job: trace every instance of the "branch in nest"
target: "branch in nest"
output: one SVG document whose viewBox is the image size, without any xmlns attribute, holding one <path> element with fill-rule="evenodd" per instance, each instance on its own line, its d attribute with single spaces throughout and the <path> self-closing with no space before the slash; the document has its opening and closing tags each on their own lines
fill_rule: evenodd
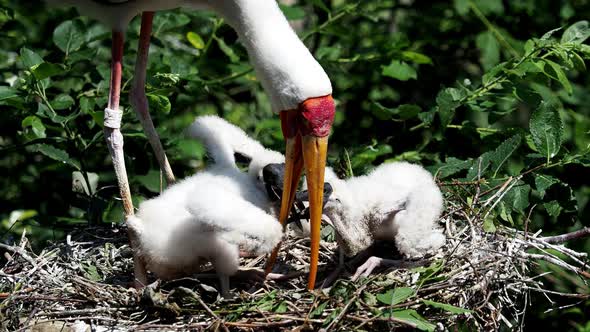
<svg viewBox="0 0 590 332">
<path fill-rule="evenodd" d="M 587 237 L 590 236 L 590 227 L 585 227 L 585 228 L 572 232 L 560 235 L 554 236 L 544 237 L 540 239 L 548 243 L 552 243 L 557 244 L 569 241 L 570 240 Z"/>
</svg>

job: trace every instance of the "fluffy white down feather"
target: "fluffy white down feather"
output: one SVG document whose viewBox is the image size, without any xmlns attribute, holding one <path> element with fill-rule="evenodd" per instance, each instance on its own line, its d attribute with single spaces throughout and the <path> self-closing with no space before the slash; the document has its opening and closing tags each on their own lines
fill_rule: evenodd
<svg viewBox="0 0 590 332">
<path fill-rule="evenodd" d="M 207 260 L 213 263 L 218 273 L 226 276 L 234 274 L 238 268 L 239 251 L 238 246 L 243 245 L 246 250 L 258 253 L 267 253 L 275 247 L 282 238 L 282 228 L 276 218 L 266 211 L 271 211 L 271 203 L 256 177 L 240 171 L 233 162 L 233 146 L 248 151 L 253 161 L 266 160 L 279 161 L 283 160 L 279 153 L 265 149 L 238 128 L 216 117 L 207 116 L 198 118 L 189 129 L 190 136 L 203 139 L 208 150 L 215 159 L 215 163 L 206 170 L 198 173 L 170 187 L 157 197 L 141 203 L 136 217 L 128 220 L 128 224 L 136 233 L 140 256 L 145 262 L 147 268 L 163 279 L 169 279 L 198 271 L 200 264 Z"/>
<path fill-rule="evenodd" d="M 347 255 L 353 255 L 365 249 L 377 239 L 394 240 L 397 248 L 406 258 L 419 258 L 434 252 L 444 244 L 445 238 L 436 222 L 442 210 L 443 202 L 442 195 L 431 174 L 420 166 L 404 162 L 382 164 L 367 175 L 343 180 L 339 179 L 331 169 L 326 169 L 325 181 L 332 185 L 333 192 L 323 212 L 334 225 L 340 237 L 340 243 Z"/>
</svg>

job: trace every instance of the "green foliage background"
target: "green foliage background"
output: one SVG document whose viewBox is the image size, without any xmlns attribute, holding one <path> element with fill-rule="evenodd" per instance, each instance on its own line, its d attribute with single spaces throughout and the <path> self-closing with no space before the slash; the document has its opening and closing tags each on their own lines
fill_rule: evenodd
<svg viewBox="0 0 590 332">
<path fill-rule="evenodd" d="M 465 185 L 445 187 L 451 199 L 463 200 L 473 191 L 472 181 L 480 181 L 484 190 L 496 188 L 512 176 L 521 178 L 485 222 L 491 232 L 499 223 L 556 234 L 589 226 L 590 83 L 586 66 L 590 57 L 589 35 L 590 2 L 583 0 L 520 0 L 390 1 L 303 0 L 282 8 L 308 46 L 332 78 L 338 111 L 330 146 L 330 162 L 342 175 L 361 175 L 375 165 L 389 160 L 407 160 L 425 165 L 444 182 L 459 181 Z M 48 240 L 60 238 L 70 226 L 89 223 L 121 222 L 122 212 L 101 125 L 108 92 L 110 32 L 100 24 L 78 16 L 74 9 L 48 9 L 37 1 L 0 0 L 0 227 L 3 241 L 9 241 L 26 229 L 40 247 Z M 280 126 L 248 62 L 246 53 L 231 28 L 209 12 L 176 11 L 156 14 L 149 66 L 147 88 L 151 112 L 177 177 L 189 175 L 204 163 L 203 146 L 184 137 L 182 132 L 198 114 L 218 114 L 238 125 L 271 148 L 282 150 Z M 140 25 L 136 18 L 127 32 L 123 93 L 126 163 L 136 204 L 160 191 L 160 176 L 154 156 L 127 101 Z M 575 305 L 557 320 L 554 313 L 541 314 L 549 304 L 535 300 L 529 322 L 589 331 L 588 302 Z M 559 289 L 589 292 L 581 280 L 568 278 L 556 267 L 540 266 L 554 273 L 545 279 Z M 590 242 L 578 241 L 572 245 L 588 252 Z M 81 172 L 76 178 L 78 190 L 72 190 L 73 172 Z"/>
</svg>

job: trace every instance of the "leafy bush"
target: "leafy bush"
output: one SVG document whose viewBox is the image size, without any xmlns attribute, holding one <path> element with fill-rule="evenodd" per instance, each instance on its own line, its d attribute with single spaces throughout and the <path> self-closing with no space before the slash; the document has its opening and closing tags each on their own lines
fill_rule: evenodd
<svg viewBox="0 0 590 332">
<path fill-rule="evenodd" d="M 504 200 L 490 211 L 486 228 L 493 232 L 498 221 L 521 228 L 561 232 L 587 226 L 589 218 L 590 114 L 586 62 L 590 57 L 590 46 L 584 43 L 590 35 L 587 19 L 590 8 L 585 0 L 542 1 L 458 0 L 450 2 L 374 0 L 368 1 L 306 1 L 282 8 L 332 79 L 338 111 L 330 148 L 330 162 L 343 175 L 362 174 L 376 164 L 392 160 L 406 160 L 424 164 L 435 173 L 452 199 L 463 200 L 477 183 L 489 193 L 516 177 L 519 181 L 505 193 Z M 2 171 L 0 209 L 4 237 L 27 230 L 41 242 L 60 235 L 60 230 L 75 224 L 121 221 L 122 213 L 101 128 L 108 90 L 110 33 L 104 27 L 67 9 L 47 9 L 37 2 L 0 0 L 0 108 L 0 167 Z M 183 130 L 197 114 L 215 113 L 239 125 L 269 147 L 282 149 L 281 129 L 233 31 L 212 13 L 177 10 L 156 15 L 149 62 L 147 91 L 151 112 L 177 176 L 188 175 L 203 164 L 204 152 L 200 144 L 183 137 Z M 124 127 L 126 159 L 135 204 L 158 193 L 162 185 L 157 165 L 133 111 L 125 104 Z M 127 34 L 122 101 L 128 96 L 140 23 L 135 18 Z M 554 279 L 563 288 L 584 286 L 579 282 Z M 588 316 L 581 311 L 571 313 L 579 322 Z"/>
</svg>

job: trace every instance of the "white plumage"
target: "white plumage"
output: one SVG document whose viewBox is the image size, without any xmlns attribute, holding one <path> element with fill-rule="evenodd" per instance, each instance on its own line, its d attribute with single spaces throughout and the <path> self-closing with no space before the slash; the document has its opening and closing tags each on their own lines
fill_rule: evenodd
<svg viewBox="0 0 590 332">
<path fill-rule="evenodd" d="M 332 91 L 331 82 L 323 69 L 292 29 L 275 0 L 164 0 L 104 1 L 100 2 L 93 0 L 46 0 L 51 4 L 56 4 L 74 6 L 82 13 L 98 20 L 117 31 L 125 31 L 131 19 L 144 11 L 159 11 L 181 7 L 193 9 L 211 9 L 226 20 L 235 30 L 247 50 L 258 77 L 270 98 L 274 112 L 295 109 L 306 99 L 330 95 Z"/>
<path fill-rule="evenodd" d="M 204 261 L 211 261 L 220 277 L 224 297 L 228 294 L 228 278 L 238 270 L 239 250 L 238 246 L 242 245 L 246 250 L 259 254 L 270 252 L 280 241 L 282 236 L 282 227 L 275 217 L 271 215 L 272 205 L 256 175 L 259 171 L 258 166 L 266 162 L 281 162 L 285 159 L 281 154 L 265 149 L 238 128 L 216 117 L 206 116 L 198 118 L 189 129 L 189 135 L 203 140 L 215 163 L 206 170 L 198 173 L 170 187 L 159 196 L 141 203 L 136 217 L 130 218 L 128 225 L 137 232 L 138 251 L 147 268 L 164 280 L 196 272 Z M 241 172 L 237 167 L 233 156 L 235 151 L 246 154 L 253 159 L 248 173 Z"/>
<path fill-rule="evenodd" d="M 405 258 L 416 259 L 435 253 L 445 242 L 445 237 L 436 222 L 442 210 L 443 202 L 442 195 L 431 174 L 420 166 L 404 162 L 396 162 L 381 165 L 367 175 L 343 180 L 339 179 L 331 168 L 326 168 L 326 182 L 330 183 L 333 191 L 325 205 L 323 213 L 329 223 L 334 227 L 337 234 L 336 238 L 342 255 L 353 256 L 365 250 L 377 240 L 393 240 L 398 250 Z M 355 280 L 360 276 L 368 276 L 376 267 L 384 266 L 410 267 L 420 263 L 410 261 L 385 259 L 373 256 L 368 258 L 365 263 L 358 267 L 351 280 Z M 309 224 L 302 219 L 301 228 L 294 226 L 290 227 L 300 236 L 309 236 Z M 341 269 L 343 261 L 341 256 Z"/>
<path fill-rule="evenodd" d="M 443 202 L 442 195 L 431 174 L 420 166 L 404 162 L 382 164 L 367 175 L 344 180 L 338 179 L 331 169 L 326 169 L 326 181 L 332 185 L 333 192 L 323 211 L 333 224 L 341 238 L 341 245 L 347 255 L 354 255 L 370 246 L 376 240 L 394 240 L 397 248 L 404 257 L 415 259 L 433 253 L 444 244 L 445 238 L 436 222 L 442 210 Z"/>
<path fill-rule="evenodd" d="M 275 0 L 219 0 L 210 2 L 211 7 L 227 20 L 239 35 L 241 42 L 245 45 L 258 78 L 269 95 L 272 107 L 275 112 L 295 109 L 304 101 L 310 98 L 325 96 L 332 94 L 331 82 L 325 72 L 293 30 L 284 16 Z"/>
<path fill-rule="evenodd" d="M 309 288 L 314 288 L 319 252 L 319 241 L 323 179 L 329 131 L 334 117 L 335 109 L 331 84 L 325 72 L 290 26 L 275 0 L 48 0 L 57 3 L 76 6 L 82 13 L 98 19 L 112 28 L 113 42 L 109 101 L 105 110 L 105 135 L 117 176 L 126 217 L 132 216 L 134 212 L 123 157 L 123 137 L 119 130 L 122 113 L 119 109 L 124 43 L 124 32 L 130 19 L 143 10 L 134 82 L 130 94 L 132 102 L 169 184 L 176 181 L 148 111 L 148 105 L 144 90 L 147 61 L 154 11 L 176 7 L 207 8 L 214 10 L 235 29 L 248 52 L 250 59 L 271 102 L 273 112 L 282 112 L 281 123 L 286 140 L 287 156 L 286 160 L 289 186 L 297 181 L 291 177 L 300 175 L 296 161 L 303 158 L 312 193 L 310 203 L 312 231 L 311 242 Z M 145 281 L 145 271 L 136 258 L 135 272 L 138 285 Z M 284 204 L 279 214 L 282 223 L 288 214 L 288 204 Z M 276 250 L 268 261 L 266 270 L 270 271 L 276 257 Z M 286 197 L 293 192 L 285 185 Z M 302 144 L 296 144 L 296 140 L 300 140 Z M 287 197 L 286 202 L 292 201 Z"/>
</svg>

